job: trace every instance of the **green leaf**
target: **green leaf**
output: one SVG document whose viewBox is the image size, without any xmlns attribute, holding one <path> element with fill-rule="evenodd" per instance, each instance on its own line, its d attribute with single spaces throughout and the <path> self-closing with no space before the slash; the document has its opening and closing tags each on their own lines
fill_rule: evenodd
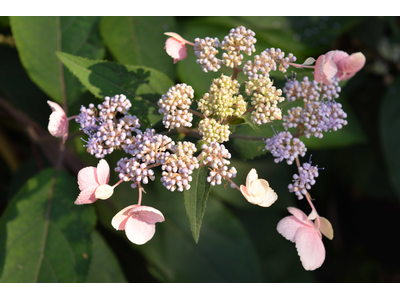
<svg viewBox="0 0 400 300">
<path fill-rule="evenodd" d="M 116 257 L 103 238 L 97 231 L 93 231 L 92 235 L 92 239 L 93 243 L 92 250 L 93 255 L 88 274 L 86 281 L 88 283 L 126 283 L 126 280 Z"/>
<path fill-rule="evenodd" d="M 58 173 L 53 187 L 54 169 L 46 169 L 27 181 L 8 205 L 0 221 L 0 252 L 1 282 L 84 282 L 87 274 L 91 257 L 91 235 L 96 221 L 93 206 L 78 206 L 73 203 L 79 191 L 75 178 L 62 171 Z"/>
<path fill-rule="evenodd" d="M 201 167 L 201 168 L 194 170 L 192 176 L 191 188 L 188 190 L 184 190 L 184 195 L 186 211 L 187 215 L 189 219 L 191 229 L 195 242 L 198 243 L 201 225 L 202 221 L 205 211 L 210 189 L 210 183 L 206 181 L 208 169 L 207 167 Z"/>
<path fill-rule="evenodd" d="M 163 32 L 176 31 L 176 26 L 174 17 L 166 16 L 155 16 L 151 17 L 147 16 L 108 16 L 102 18 L 100 25 L 101 34 L 108 48 L 117 61 L 124 64 L 144 66 L 156 69 L 164 73 L 173 79 L 175 76 L 175 69 L 172 58 L 167 54 L 164 48 L 165 42 L 168 37 Z"/>
<path fill-rule="evenodd" d="M 400 155 L 399 157 L 400 149 L 400 120 L 399 116 L 400 112 L 400 92 L 399 88 L 400 84 L 400 78 L 399 75 L 388 89 L 384 97 L 382 107 L 380 113 L 380 128 L 384 157 L 389 175 L 390 182 L 399 199 L 400 199 Z"/>
<path fill-rule="evenodd" d="M 19 54 L 23 65 L 32 80 L 54 101 L 61 103 L 66 96 L 68 103 L 73 103 L 84 90 L 84 88 L 76 78 L 62 66 L 56 55 L 56 51 L 60 51 L 96 59 L 102 58 L 105 52 L 102 43 L 98 29 L 99 17 L 66 17 L 38 16 L 28 17 L 10 17 L 13 36 L 15 38 Z"/>
<path fill-rule="evenodd" d="M 262 282 L 259 264 L 259 258 L 247 234 L 239 220 L 223 205 L 211 197 L 207 204 L 207 212 L 204 216 L 202 223 L 202 239 L 196 245 L 189 228 L 183 204 L 182 193 L 175 193 L 171 197 L 171 192 L 167 190 L 157 182 L 153 182 L 158 184 L 158 189 L 147 189 L 146 201 L 153 199 L 154 206 L 164 214 L 165 222 L 156 224 L 156 232 L 151 241 L 135 249 L 139 250 L 149 262 L 149 271 L 159 280 L 163 282 Z"/>
<path fill-rule="evenodd" d="M 92 60 L 64 53 L 58 52 L 57 55 L 63 63 L 82 83 L 92 94 L 99 98 L 103 98 L 106 96 L 113 96 L 117 94 L 125 94 L 132 104 L 131 111 L 142 120 L 153 124 L 160 120 L 161 116 L 158 112 L 158 108 L 157 103 L 162 94 L 166 93 L 173 83 L 166 75 L 156 70 L 150 68 L 138 66 L 124 65 L 113 62 L 98 60 Z"/>
</svg>

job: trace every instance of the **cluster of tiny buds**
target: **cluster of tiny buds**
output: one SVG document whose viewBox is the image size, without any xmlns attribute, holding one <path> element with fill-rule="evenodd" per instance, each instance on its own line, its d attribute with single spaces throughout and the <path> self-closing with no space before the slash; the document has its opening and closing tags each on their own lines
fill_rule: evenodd
<svg viewBox="0 0 400 300">
<path fill-rule="evenodd" d="M 105 120 L 109 119 L 113 119 L 116 115 L 118 113 L 126 114 L 131 106 L 131 102 L 127 99 L 125 95 L 121 94 L 122 95 L 116 95 L 112 97 L 111 98 L 107 96 L 104 98 L 105 100 L 103 103 L 98 105 L 99 114 L 99 118 Z"/>
<path fill-rule="evenodd" d="M 214 142 L 202 145 L 202 152 L 199 157 L 203 158 L 202 165 L 207 166 L 211 168 L 207 181 L 212 185 L 219 185 L 222 183 L 221 179 L 228 179 L 236 177 L 237 170 L 233 167 L 228 170 L 228 166 L 231 162 L 227 159 L 231 159 L 231 155 L 224 145 Z M 235 185 L 231 183 L 231 187 L 235 188 Z"/>
<path fill-rule="evenodd" d="M 217 52 L 219 51 L 215 48 L 221 47 L 218 38 L 212 38 L 206 37 L 205 39 L 195 38 L 195 45 L 194 47 L 195 55 L 199 58 L 195 61 L 200 64 L 204 72 L 212 71 L 216 72 L 220 69 L 221 65 L 221 60 L 216 57 Z"/>
<path fill-rule="evenodd" d="M 304 143 L 297 138 L 293 138 L 292 133 L 284 131 L 274 135 L 273 137 L 265 140 L 266 145 L 265 150 L 269 150 L 274 157 L 275 157 L 274 162 L 277 163 L 282 161 L 286 159 L 287 164 L 291 165 L 296 157 L 300 156 L 304 157 L 306 153 L 307 149 Z"/>
<path fill-rule="evenodd" d="M 216 121 L 215 119 L 211 118 L 203 118 L 199 123 L 199 125 L 198 129 L 201 136 L 202 134 L 202 139 L 208 143 L 214 142 L 221 143 L 228 141 L 231 133 L 229 129 L 229 125 L 227 124 L 222 124 Z"/>
<path fill-rule="evenodd" d="M 155 134 L 155 130 L 147 128 L 145 132 L 138 131 L 137 135 L 131 138 L 131 143 L 123 147 L 125 152 L 132 155 L 137 160 L 139 160 L 148 164 L 161 164 L 165 162 L 166 158 L 169 154 L 168 150 L 172 150 L 174 143 L 171 138 L 165 135 L 159 134 Z"/>
<path fill-rule="evenodd" d="M 170 88 L 166 94 L 162 95 L 162 98 L 158 102 L 159 109 L 159 113 L 164 114 L 162 122 L 167 129 L 172 129 L 182 127 L 190 127 L 192 126 L 191 122 L 193 118 L 193 114 L 188 111 L 193 100 L 194 95 L 194 91 L 192 87 L 183 83 L 182 84 L 178 84 Z"/>
<path fill-rule="evenodd" d="M 137 183 L 141 182 L 146 185 L 149 181 L 149 179 L 153 181 L 155 180 L 154 172 L 152 169 L 148 169 L 148 165 L 145 163 L 139 163 L 136 158 L 132 157 L 133 158 L 122 158 L 117 162 L 117 166 L 114 170 L 119 173 L 119 178 L 125 181 L 132 181 L 131 188 L 137 188 Z"/>
<path fill-rule="evenodd" d="M 281 102 L 284 101 L 284 97 L 280 97 L 282 94 L 282 90 L 278 89 L 274 86 L 272 81 L 267 77 L 263 77 L 261 78 L 254 78 L 246 82 L 245 92 L 249 95 L 253 93 L 251 100 L 251 105 L 255 105 L 255 109 L 252 112 L 252 119 L 253 123 L 260 125 L 270 122 L 277 119 L 279 120 L 282 119 L 282 114 L 281 109 L 276 106 Z"/>
<path fill-rule="evenodd" d="M 133 132 L 135 132 L 140 126 L 139 119 L 135 116 L 128 115 L 127 112 L 131 106 L 131 102 L 123 95 L 116 95 L 113 97 L 105 97 L 105 101 L 97 106 L 97 111 L 92 103 L 88 108 L 82 106 L 80 110 L 81 112 L 75 120 L 81 125 L 80 129 L 89 136 L 85 146 L 90 154 L 95 156 L 97 158 L 102 158 L 106 155 L 111 153 L 116 149 L 123 147 L 125 143 L 129 143 Z M 116 116 L 119 112 L 123 116 L 121 117 Z M 98 116 L 95 115 L 98 110 Z"/>
<path fill-rule="evenodd" d="M 300 107 L 294 107 L 288 110 L 288 114 L 283 116 L 283 127 L 287 130 L 290 128 L 299 127 L 304 133 L 307 138 L 310 138 L 312 135 L 318 138 L 323 138 L 323 132 L 327 132 L 331 130 L 335 131 L 342 128 L 342 126 L 347 125 L 347 121 L 344 119 L 348 116 L 342 109 L 342 105 L 332 100 L 327 102 L 311 101 L 307 102 L 304 109 Z"/>
<path fill-rule="evenodd" d="M 239 27 L 231 29 L 229 35 L 225 36 L 224 40 L 221 43 L 221 48 L 227 51 L 227 53 L 223 53 L 222 58 L 222 63 L 228 67 L 233 68 L 242 64 L 243 59 L 243 55 L 239 53 L 242 51 L 250 56 L 255 50 L 254 44 L 258 41 L 254 38 L 255 34 L 252 30 L 246 30 L 245 26 L 239 26 Z"/>
<path fill-rule="evenodd" d="M 192 176 L 193 170 L 198 168 L 199 166 L 197 158 L 193 156 L 196 151 L 196 148 L 194 144 L 190 142 L 185 141 L 183 142 L 178 142 L 172 149 L 173 153 L 167 157 L 161 168 L 162 170 L 162 176 L 161 181 L 166 188 L 171 191 L 177 190 L 182 192 L 185 188 L 186 190 L 190 189 L 190 183 L 192 180 Z"/>
<path fill-rule="evenodd" d="M 303 165 L 298 168 L 299 174 L 294 174 L 293 177 L 293 183 L 292 183 L 288 185 L 289 191 L 295 193 L 299 200 L 303 199 L 304 197 L 305 196 L 302 196 L 307 194 L 307 190 L 310 190 L 312 185 L 316 182 L 314 178 L 318 177 L 318 175 L 319 175 L 317 166 L 312 166 L 310 161 L 310 163 L 303 163 Z"/>
<path fill-rule="evenodd" d="M 219 78 L 215 78 L 209 89 L 209 92 L 204 94 L 202 98 L 198 102 L 198 108 L 206 117 L 213 115 L 218 118 L 223 119 L 232 116 L 241 116 L 246 110 L 247 104 L 242 95 L 238 95 L 240 85 L 236 79 L 232 80 L 231 76 L 226 76 L 222 74 Z"/>
<path fill-rule="evenodd" d="M 290 53 L 286 58 L 284 53 L 279 49 L 271 48 L 265 50 L 259 55 L 254 55 L 254 63 L 250 60 L 244 65 L 243 70 L 244 74 L 248 76 L 250 80 L 252 78 L 269 77 L 269 71 L 277 71 L 277 65 L 279 62 L 279 71 L 285 73 L 289 67 L 291 62 L 296 62 L 296 57 Z M 262 74 L 258 74 L 259 71 Z"/>
<path fill-rule="evenodd" d="M 301 82 L 300 82 L 295 79 L 288 79 L 283 90 L 286 95 L 288 101 L 296 101 L 300 99 L 305 102 L 312 101 L 316 101 L 320 100 L 325 99 L 331 100 L 339 97 L 340 89 L 339 82 L 336 78 L 332 79 L 332 83 L 329 85 L 323 84 L 322 82 L 320 86 L 315 80 L 309 81 L 309 79 L 306 75 Z"/>
</svg>

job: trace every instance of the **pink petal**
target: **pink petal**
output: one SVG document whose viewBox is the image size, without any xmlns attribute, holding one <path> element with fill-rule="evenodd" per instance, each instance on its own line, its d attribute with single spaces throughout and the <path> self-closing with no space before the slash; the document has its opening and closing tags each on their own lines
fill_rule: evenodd
<svg viewBox="0 0 400 300">
<path fill-rule="evenodd" d="M 288 216 L 279 221 L 277 228 L 278 233 L 279 233 L 284 237 L 292 242 L 296 241 L 295 240 L 295 235 L 298 229 L 304 226 L 304 224 L 298 220 L 298 219 L 293 216 Z"/>
<path fill-rule="evenodd" d="M 48 130 L 50 134 L 56 137 L 62 137 L 63 141 L 64 144 L 66 140 L 68 135 L 68 128 L 69 124 L 65 113 L 63 109 L 56 103 L 51 101 L 47 101 L 53 112 L 51 114 L 49 118 Z"/>
<path fill-rule="evenodd" d="M 354 53 L 351 55 L 347 57 L 340 60 L 337 64 L 340 72 L 342 72 L 340 78 L 340 80 L 345 80 L 350 78 L 354 76 L 358 71 L 362 69 L 365 64 L 366 60 L 365 56 L 360 52 L 356 53 Z"/>
<path fill-rule="evenodd" d="M 106 160 L 102 159 L 101 159 L 98 164 L 97 167 L 97 179 L 99 184 L 104 185 L 102 184 L 106 184 L 109 182 L 110 170 L 109 166 Z"/>
<path fill-rule="evenodd" d="M 326 85 L 330 85 L 331 84 L 330 80 L 335 76 L 338 70 L 338 69 L 334 61 L 333 60 L 329 60 L 324 64 L 323 75 L 323 81 Z"/>
<path fill-rule="evenodd" d="M 247 189 L 244 185 L 240 185 L 240 190 L 242 194 L 246 199 L 247 200 L 251 203 L 254 204 L 259 204 L 256 202 L 254 202 L 253 196 L 250 194 L 249 193 Z"/>
<path fill-rule="evenodd" d="M 173 59 L 174 57 L 174 63 L 178 62 L 177 61 L 185 59 L 187 55 L 186 47 L 184 43 L 172 37 L 166 40 L 165 48 L 169 56 L 170 55 Z"/>
<path fill-rule="evenodd" d="M 316 61 L 315 65 L 314 74 L 314 78 L 319 84 L 322 80 L 323 73 L 325 61 L 325 55 L 320 55 Z"/>
<path fill-rule="evenodd" d="M 117 230 L 124 230 L 128 219 L 130 217 L 129 212 L 130 210 L 139 205 L 131 205 L 127 207 L 126 207 L 117 213 L 113 218 L 111 222 L 112 226 Z"/>
<path fill-rule="evenodd" d="M 75 201 L 74 203 L 78 205 L 83 204 L 89 204 L 94 203 L 97 199 L 94 194 L 96 189 L 96 187 L 90 186 L 81 191 L 78 197 Z"/>
<path fill-rule="evenodd" d="M 146 206 L 137 206 L 130 210 L 129 214 L 138 214 L 141 219 L 146 222 L 149 223 L 163 222 L 165 220 L 163 214 L 158 210 L 152 207 Z"/>
<path fill-rule="evenodd" d="M 96 187 L 100 185 L 97 179 L 97 169 L 94 167 L 85 167 L 78 172 L 78 182 L 79 188 L 81 191 L 89 187 L 93 187 L 95 189 Z"/>
<path fill-rule="evenodd" d="M 339 61 L 348 57 L 349 57 L 349 54 L 347 52 L 340 50 L 336 50 L 335 52 L 334 50 L 334 55 L 332 56 L 332 60 L 337 64 Z"/>
<path fill-rule="evenodd" d="M 325 259 L 325 249 L 319 231 L 309 228 L 302 227 L 298 229 L 295 235 L 295 239 L 296 247 L 302 263 L 303 267 L 307 270 L 315 270 L 321 266 Z"/>
<path fill-rule="evenodd" d="M 132 215 L 127 219 L 125 227 L 125 232 L 129 240 L 133 243 L 139 245 L 143 244 L 150 240 L 153 236 L 155 232 L 155 224 L 146 222 L 139 217 L 135 216 L 137 215 Z"/>
<path fill-rule="evenodd" d="M 303 223 L 310 224 L 306 222 L 309 220 L 308 219 L 307 215 L 304 212 L 297 208 L 293 207 L 287 207 L 288 211 L 298 220 Z"/>
</svg>

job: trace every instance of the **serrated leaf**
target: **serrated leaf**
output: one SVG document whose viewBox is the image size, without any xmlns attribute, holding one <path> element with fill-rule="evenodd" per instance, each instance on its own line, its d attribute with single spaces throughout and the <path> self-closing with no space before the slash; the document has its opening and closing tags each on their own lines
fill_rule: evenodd
<svg viewBox="0 0 400 300">
<path fill-rule="evenodd" d="M 384 157 L 389 175 L 390 182 L 399 199 L 400 199 L 400 159 L 399 155 L 400 151 L 400 120 L 399 116 L 400 112 L 400 92 L 399 88 L 400 84 L 400 77 L 397 77 L 396 79 L 388 89 L 384 97 L 380 113 L 380 128 Z"/>
<path fill-rule="evenodd" d="M 93 206 L 78 206 L 73 203 L 79 191 L 75 178 L 62 171 L 58 172 L 54 186 L 52 186 L 52 177 L 55 169 L 46 169 L 27 181 L 8 205 L 0 221 L 0 264 L 1 282 L 84 282 L 87 274 L 91 257 L 91 235 L 96 220 Z"/>
<path fill-rule="evenodd" d="M 131 111 L 143 121 L 154 124 L 162 118 L 158 111 L 157 103 L 162 94 L 166 93 L 173 83 L 166 75 L 156 70 L 150 68 L 139 66 L 124 65 L 113 62 L 98 60 L 92 60 L 77 56 L 71 55 L 66 53 L 58 52 L 57 55 L 65 66 L 74 74 L 89 91 L 97 97 L 102 99 L 106 96 L 113 96 L 117 94 L 125 94 L 132 104 Z"/>
<path fill-rule="evenodd" d="M 192 176 L 191 188 L 188 190 L 184 190 L 184 195 L 186 211 L 187 215 L 189 219 L 190 226 L 195 242 L 197 243 L 199 239 L 200 230 L 202 221 L 205 211 L 210 189 L 210 184 L 207 180 L 207 175 L 208 167 L 201 167 L 201 168 L 194 170 Z"/>
<path fill-rule="evenodd" d="M 207 204 L 207 212 L 204 216 L 201 231 L 202 237 L 197 245 L 193 239 L 192 233 L 189 228 L 183 204 L 183 197 L 181 193 L 171 196 L 171 192 L 167 190 L 158 182 L 154 182 L 159 188 L 147 190 L 149 198 L 156 199 L 153 205 L 165 215 L 165 222 L 156 225 L 156 232 L 152 240 L 140 247 L 135 247 L 149 262 L 150 272 L 158 279 L 163 282 L 246 282 L 261 282 L 259 258 L 246 232 L 236 216 L 217 200 L 210 198 Z M 149 194 L 154 192 L 158 194 Z"/>
<path fill-rule="evenodd" d="M 107 16 L 102 18 L 100 25 L 101 34 L 108 48 L 118 62 L 125 64 L 145 66 L 159 70 L 167 75 L 171 78 L 175 78 L 175 67 L 173 63 L 173 59 L 167 54 L 164 48 L 165 42 L 167 38 L 163 33 L 167 31 L 176 31 L 176 26 L 174 17 L 166 16 Z"/>
<path fill-rule="evenodd" d="M 100 36 L 98 28 L 100 17 L 95 17 L 91 16 L 85 17 L 81 16 L 77 17 L 29 16 L 18 17 L 14 16 L 10 17 L 13 36 L 15 38 L 18 51 L 23 65 L 31 79 L 54 101 L 61 103 L 65 95 L 69 104 L 74 102 L 85 89 L 77 79 L 67 70 L 62 65 L 59 61 L 56 55 L 56 51 L 61 51 L 91 58 L 96 59 L 102 58 L 105 52 Z"/>
</svg>

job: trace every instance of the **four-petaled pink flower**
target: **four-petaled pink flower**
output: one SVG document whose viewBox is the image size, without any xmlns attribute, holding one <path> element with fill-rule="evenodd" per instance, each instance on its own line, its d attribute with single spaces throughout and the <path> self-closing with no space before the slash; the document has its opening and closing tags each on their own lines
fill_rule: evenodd
<svg viewBox="0 0 400 300">
<path fill-rule="evenodd" d="M 277 195 L 272 188 L 270 188 L 269 184 L 266 180 L 262 179 L 258 179 L 257 171 L 253 167 L 248 174 L 246 180 L 246 186 L 240 184 L 240 190 L 245 198 L 251 203 L 264 207 L 268 207 L 274 203 L 277 199 Z"/>
<path fill-rule="evenodd" d="M 320 224 L 319 229 L 316 225 L 312 220 L 316 217 L 316 211 L 312 212 L 309 217 L 300 210 L 293 207 L 288 207 L 288 211 L 294 216 L 289 216 L 282 219 L 277 226 L 277 231 L 287 239 L 295 243 L 301 261 L 303 266 L 306 270 L 315 270 L 321 266 L 325 259 L 325 249 L 322 241 L 322 237 L 321 233 L 331 240 L 333 237 L 333 230 L 329 221 L 322 217 L 318 217 Z"/>
<path fill-rule="evenodd" d="M 336 75 L 339 81 L 345 80 L 350 78 L 354 76 L 365 64 L 366 60 L 365 56 L 360 52 L 354 53 L 350 55 L 344 51 L 336 50 L 332 58 L 335 63 L 337 67 L 338 71 Z"/>
<path fill-rule="evenodd" d="M 90 204 L 94 202 L 98 199 L 108 199 L 113 193 L 114 188 L 108 185 L 109 180 L 110 172 L 109 166 L 106 160 L 101 159 L 97 166 L 97 168 L 93 167 L 86 167 L 79 171 L 78 176 L 78 184 L 81 191 L 78 197 L 74 203 L 77 204 Z"/>
<path fill-rule="evenodd" d="M 179 35 L 175 33 L 171 32 L 166 32 L 165 35 L 172 36 L 166 40 L 165 47 L 167 53 L 173 58 L 174 58 L 174 63 L 176 63 L 180 60 L 184 60 L 187 56 L 187 52 L 185 44 L 189 44 L 193 46 L 194 46 L 194 44 L 184 39 Z"/>
<path fill-rule="evenodd" d="M 125 230 L 126 235 L 129 240 L 134 244 L 141 245 L 145 243 L 150 240 L 153 236 L 155 232 L 155 222 L 162 222 L 165 220 L 163 215 L 161 212 L 154 208 L 146 206 L 135 205 L 131 205 L 123 209 L 114 216 L 111 223 L 113 227 L 117 230 Z"/>
<path fill-rule="evenodd" d="M 350 55 L 344 51 L 338 50 L 332 50 L 323 55 L 319 56 L 315 64 L 314 76 L 316 81 L 320 83 L 322 82 L 328 85 L 331 84 L 331 80 L 336 74 L 337 80 L 342 81 L 348 79 L 352 77 L 365 65 L 366 59 L 364 55 L 360 52 L 354 53 Z"/>
<path fill-rule="evenodd" d="M 68 136 L 68 130 L 69 122 L 65 113 L 63 109 L 56 103 L 51 101 L 47 101 L 52 110 L 52 112 L 49 118 L 48 130 L 50 134 L 56 137 L 62 137 L 63 142 L 64 144 Z"/>
</svg>

